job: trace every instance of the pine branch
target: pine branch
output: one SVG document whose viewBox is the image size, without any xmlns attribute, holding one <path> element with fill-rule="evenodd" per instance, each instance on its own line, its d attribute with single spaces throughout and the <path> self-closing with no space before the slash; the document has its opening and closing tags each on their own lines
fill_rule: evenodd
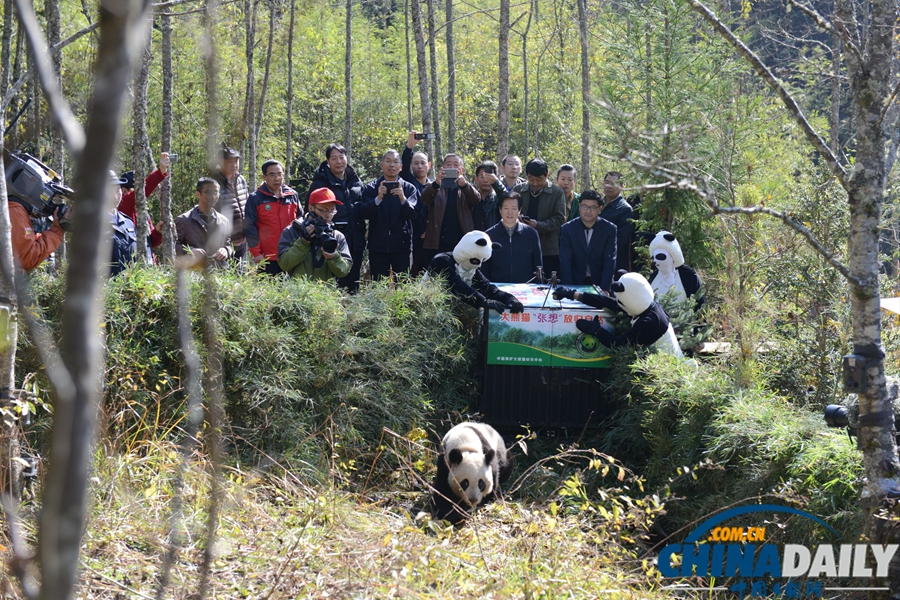
<svg viewBox="0 0 900 600">
<path fill-rule="evenodd" d="M 688 0 L 691 6 L 725 39 L 749 62 L 760 77 L 778 94 L 788 111 L 804 132 L 805 136 L 827 163 L 832 173 L 846 190 L 850 189 L 846 171 L 839 163 L 826 142 L 815 130 L 808 121 L 794 98 L 755 53 L 739 39 L 735 35 L 711 10 L 698 0 Z"/>
<path fill-rule="evenodd" d="M 787 3 L 794 6 L 814 20 L 817 25 L 826 32 L 837 34 L 848 48 L 855 54 L 858 60 L 862 63 L 864 62 L 860 49 L 849 36 L 845 28 L 841 27 L 837 28 L 823 16 L 810 6 L 800 3 L 796 0 L 787 0 Z"/>
</svg>

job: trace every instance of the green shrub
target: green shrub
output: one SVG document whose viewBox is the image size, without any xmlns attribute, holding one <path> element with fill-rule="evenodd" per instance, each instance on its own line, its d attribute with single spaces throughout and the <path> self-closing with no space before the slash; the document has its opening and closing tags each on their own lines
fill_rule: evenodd
<svg viewBox="0 0 900 600">
<path fill-rule="evenodd" d="M 356 296 L 345 295 L 333 286 L 317 282 L 217 271 L 214 275 L 217 291 L 216 303 L 224 369 L 224 403 L 228 421 L 224 435 L 242 457 L 265 452 L 317 477 L 343 462 L 345 467 L 374 450 L 385 426 L 403 434 L 424 421 L 435 407 L 454 409 L 471 404 L 473 388 L 470 375 L 473 346 L 471 336 L 451 309 L 449 299 L 439 283 L 410 280 L 394 286 L 384 283 L 367 286 Z M 132 268 L 108 283 L 106 290 L 107 367 L 102 409 L 109 437 L 117 445 L 128 451 L 143 442 L 173 434 L 185 415 L 185 366 L 178 340 L 175 272 L 160 268 Z M 34 297 L 50 327 L 56 329 L 61 315 L 64 278 L 41 277 L 33 282 Z M 205 299 L 201 275 L 190 274 L 191 315 L 196 343 L 202 354 L 202 309 Z M 19 375 L 43 370 L 27 339 L 21 340 Z"/>
</svg>

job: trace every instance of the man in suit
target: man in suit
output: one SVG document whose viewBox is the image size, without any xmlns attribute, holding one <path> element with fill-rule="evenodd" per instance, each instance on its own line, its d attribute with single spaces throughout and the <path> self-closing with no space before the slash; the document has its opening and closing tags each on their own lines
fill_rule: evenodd
<svg viewBox="0 0 900 600">
<path fill-rule="evenodd" d="M 608 293 L 616 268 L 617 230 L 615 225 L 599 217 L 601 206 L 601 197 L 596 191 L 588 190 L 581 194 L 579 206 L 580 218 L 567 222 L 561 229 L 559 242 L 560 276 L 561 283 L 567 285 L 596 285 Z"/>
</svg>

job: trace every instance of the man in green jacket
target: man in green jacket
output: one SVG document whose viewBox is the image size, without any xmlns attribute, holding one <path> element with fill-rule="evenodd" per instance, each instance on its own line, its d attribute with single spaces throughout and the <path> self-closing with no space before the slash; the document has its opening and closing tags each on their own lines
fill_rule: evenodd
<svg viewBox="0 0 900 600">
<path fill-rule="evenodd" d="M 536 229 L 539 234 L 543 256 L 543 265 L 544 273 L 549 274 L 559 270 L 559 240 L 560 230 L 566 219 L 565 208 L 565 195 L 562 189 L 548 180 L 549 168 L 542 158 L 533 158 L 526 165 L 527 183 L 516 186 L 515 190 L 523 199 L 520 221 L 526 225 Z"/>
<path fill-rule="evenodd" d="M 337 211 L 337 206 L 342 204 L 330 188 L 319 188 L 310 193 L 309 200 L 310 211 L 301 218 L 297 219 L 282 232 L 278 247 L 278 265 L 292 277 L 301 276 L 326 281 L 343 277 L 349 273 L 352 265 L 352 260 L 346 239 L 342 233 L 334 229 L 332 219 Z"/>
</svg>

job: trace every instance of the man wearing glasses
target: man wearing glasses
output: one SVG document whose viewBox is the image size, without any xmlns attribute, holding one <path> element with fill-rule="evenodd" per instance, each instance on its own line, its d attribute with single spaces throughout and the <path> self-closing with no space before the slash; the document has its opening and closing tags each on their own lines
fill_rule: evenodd
<svg viewBox="0 0 900 600">
<path fill-rule="evenodd" d="M 268 160 L 262 165 L 263 182 L 247 201 L 244 228 L 249 250 L 255 263 L 267 261 L 262 269 L 266 273 L 274 275 L 283 271 L 277 263 L 279 241 L 282 233 L 294 220 L 297 216 L 299 204 L 299 196 L 294 190 L 284 183 L 284 169 L 281 163 L 274 160 Z"/>
<path fill-rule="evenodd" d="M 225 262 L 233 253 L 230 237 L 232 224 L 226 217 L 215 210 L 220 190 L 218 183 L 213 178 L 203 177 L 198 180 L 195 193 L 198 204 L 189 211 L 182 214 L 175 219 L 175 226 L 177 235 L 176 252 L 177 256 L 192 256 L 194 259 L 185 259 L 189 266 L 197 268 L 206 265 L 208 256 L 207 249 L 212 240 L 212 258 L 216 266 L 224 266 Z"/>
<path fill-rule="evenodd" d="M 601 197 L 595 190 L 587 190 L 581 194 L 579 206 L 580 217 L 563 225 L 559 237 L 560 280 L 563 285 L 596 285 L 608 293 L 616 268 L 616 241 L 617 227 L 599 216 L 601 207 Z"/>
<path fill-rule="evenodd" d="M 346 239 L 342 232 L 335 230 L 332 221 L 341 203 L 330 188 L 320 188 L 311 192 L 309 198 L 310 212 L 303 217 L 297 219 L 282 232 L 278 245 L 278 265 L 292 277 L 305 277 L 325 281 L 344 277 L 351 271 L 352 259 Z"/>
</svg>

